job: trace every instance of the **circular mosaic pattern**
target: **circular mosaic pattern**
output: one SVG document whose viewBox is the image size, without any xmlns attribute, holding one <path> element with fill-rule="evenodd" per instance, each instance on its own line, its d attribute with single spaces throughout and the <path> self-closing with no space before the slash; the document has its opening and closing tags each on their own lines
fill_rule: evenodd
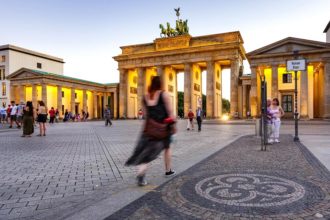
<svg viewBox="0 0 330 220">
<path fill-rule="evenodd" d="M 304 197 L 305 193 L 304 187 L 293 181 L 278 177 L 258 174 L 224 174 L 207 178 L 202 180 L 196 184 L 195 189 L 197 194 L 211 201 L 226 205 L 245 207 L 269 207 L 285 205 L 299 200 Z"/>
</svg>

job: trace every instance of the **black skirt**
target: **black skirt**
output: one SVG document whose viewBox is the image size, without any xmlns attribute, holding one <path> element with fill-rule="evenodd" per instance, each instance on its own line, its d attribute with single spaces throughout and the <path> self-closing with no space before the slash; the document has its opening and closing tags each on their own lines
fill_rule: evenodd
<svg viewBox="0 0 330 220">
<path fill-rule="evenodd" d="M 152 138 L 144 134 L 142 134 L 138 141 L 138 142 L 131 157 L 126 161 L 125 165 L 128 166 L 134 166 L 148 163 L 156 159 L 163 150 L 169 148 L 170 146 L 170 136 L 161 140 Z"/>
<path fill-rule="evenodd" d="M 37 118 L 37 122 L 40 123 L 46 123 L 47 119 L 47 115 L 45 114 L 39 114 Z"/>
</svg>

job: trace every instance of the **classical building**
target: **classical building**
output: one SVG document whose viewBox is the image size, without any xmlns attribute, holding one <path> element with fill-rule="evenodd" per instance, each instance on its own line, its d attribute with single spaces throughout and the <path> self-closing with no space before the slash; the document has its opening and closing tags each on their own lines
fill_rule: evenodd
<svg viewBox="0 0 330 220">
<path fill-rule="evenodd" d="M 327 42 L 322 42 L 290 37 L 289 37 L 248 53 L 247 57 L 251 67 L 251 76 L 241 77 L 241 86 L 247 89 L 249 94 L 250 99 L 248 104 L 246 97 L 242 105 L 242 115 L 245 115 L 247 111 L 251 112 L 252 116 L 257 116 L 260 111 L 261 96 L 260 95 L 260 77 L 264 76 L 267 83 L 267 94 L 268 98 L 279 98 L 287 117 L 293 117 L 294 107 L 294 73 L 286 70 L 286 61 L 298 58 L 301 59 L 306 59 L 306 71 L 298 71 L 298 112 L 302 118 L 330 118 L 330 44 L 329 33 L 330 21 L 324 32 L 327 33 Z"/>
<path fill-rule="evenodd" d="M 37 101 L 42 100 L 46 105 L 49 110 L 52 107 L 59 110 L 61 118 L 66 110 L 75 114 L 83 111 L 88 112 L 91 118 L 103 118 L 104 105 L 110 105 L 114 118 L 117 118 L 118 83 L 110 84 L 103 84 L 66 76 L 63 75 L 63 59 L 57 58 L 22 48 L 9 45 L 1 46 L 4 61 L 4 65 L 0 66 L 3 81 L 1 83 L 6 87 L 2 91 L 4 96 L 1 103 L 8 104 L 12 101 L 21 102 L 32 101 L 34 106 L 37 106 Z"/>
<path fill-rule="evenodd" d="M 61 75 L 63 74 L 63 66 L 64 62 L 63 59 L 34 51 L 12 45 L 4 45 L 0 47 L 0 85 L 1 83 L 0 92 L 0 104 L 10 104 L 10 82 L 7 78 L 7 76 L 13 73 L 21 68 L 26 68 L 39 70 L 43 71 L 50 72 Z"/>
<path fill-rule="evenodd" d="M 195 37 L 193 37 L 188 34 L 183 35 L 156 39 L 151 43 L 126 46 L 121 47 L 122 53 L 114 58 L 118 63 L 120 78 L 119 92 L 120 96 L 119 103 L 119 117 L 128 118 L 135 118 L 142 104 L 142 98 L 151 82 L 151 78 L 156 75 L 161 76 L 163 83 L 163 87 L 170 95 L 174 108 L 174 112 L 177 113 L 177 73 L 184 72 L 184 114 L 187 115 L 189 108 L 195 111 L 197 107 L 202 105 L 201 96 L 202 98 L 202 78 L 201 74 L 204 69 L 207 73 L 206 92 L 207 99 L 206 102 L 206 112 L 208 117 L 217 118 L 222 115 L 222 70 L 227 68 L 231 70 L 231 113 L 233 114 L 239 111 L 238 88 L 239 78 L 242 74 L 242 63 L 245 58 L 245 50 L 243 46 L 244 42 L 239 31 L 226 33 Z"/>
</svg>

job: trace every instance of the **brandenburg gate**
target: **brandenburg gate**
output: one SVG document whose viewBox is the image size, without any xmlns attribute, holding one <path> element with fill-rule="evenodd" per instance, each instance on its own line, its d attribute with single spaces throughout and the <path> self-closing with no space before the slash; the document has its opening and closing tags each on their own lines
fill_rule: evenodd
<svg viewBox="0 0 330 220">
<path fill-rule="evenodd" d="M 142 97 L 146 93 L 152 77 L 156 75 L 161 76 L 163 83 L 163 89 L 169 93 L 173 104 L 174 113 L 177 113 L 177 73 L 184 72 L 184 113 L 186 117 L 190 108 L 195 112 L 198 106 L 202 106 L 202 71 L 206 71 L 206 111 L 207 117 L 214 118 L 222 117 L 222 69 L 231 69 L 230 86 L 231 86 L 230 99 L 231 106 L 230 113 L 233 115 L 239 111 L 238 100 L 239 100 L 238 89 L 240 77 L 242 73 L 243 60 L 246 59 L 243 39 L 239 31 L 233 32 L 194 37 L 188 34 L 158 38 L 151 43 L 126 46 L 121 47 L 122 53 L 114 58 L 118 63 L 118 67 L 120 74 L 119 103 L 119 118 L 133 118 L 137 117 L 138 111 L 142 106 Z"/>
</svg>

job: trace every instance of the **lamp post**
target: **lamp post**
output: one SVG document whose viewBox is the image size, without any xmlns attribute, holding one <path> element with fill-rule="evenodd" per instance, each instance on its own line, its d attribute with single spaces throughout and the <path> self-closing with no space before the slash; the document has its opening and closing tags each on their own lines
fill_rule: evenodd
<svg viewBox="0 0 330 220">
<path fill-rule="evenodd" d="M 297 142 L 299 141 L 298 132 L 298 102 L 297 98 L 298 94 L 297 87 L 297 81 L 298 79 L 297 74 L 298 76 L 297 71 L 296 69 L 294 72 L 295 74 L 294 87 L 294 98 L 295 106 L 294 104 L 295 110 L 294 114 L 295 126 L 295 130 L 294 141 Z M 294 59 L 298 59 L 298 57 L 299 51 L 296 50 L 292 53 L 294 53 Z"/>
</svg>

